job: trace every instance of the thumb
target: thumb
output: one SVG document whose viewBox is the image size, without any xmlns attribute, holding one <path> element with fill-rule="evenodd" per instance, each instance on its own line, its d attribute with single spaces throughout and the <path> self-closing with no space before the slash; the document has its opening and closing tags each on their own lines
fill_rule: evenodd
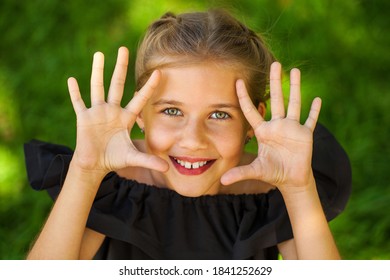
<svg viewBox="0 0 390 280">
<path fill-rule="evenodd" d="M 251 164 L 250 165 L 240 166 L 232 168 L 222 175 L 221 179 L 221 183 L 224 185 L 229 185 L 237 182 L 240 181 L 252 179 L 257 179 L 261 178 L 261 176 L 260 171 Z"/>
<path fill-rule="evenodd" d="M 167 162 L 161 158 L 154 155 L 152 155 L 144 153 L 138 151 L 134 154 L 135 153 L 128 154 L 127 159 L 127 166 L 137 166 L 155 170 L 161 172 L 166 172 L 169 168 L 169 166 Z"/>
</svg>

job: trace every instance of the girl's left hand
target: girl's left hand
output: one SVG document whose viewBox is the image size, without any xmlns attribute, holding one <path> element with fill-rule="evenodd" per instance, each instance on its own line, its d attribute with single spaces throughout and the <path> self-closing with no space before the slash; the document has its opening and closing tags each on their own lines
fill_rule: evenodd
<svg viewBox="0 0 390 280">
<path fill-rule="evenodd" d="M 258 142 L 258 154 L 256 159 L 249 165 L 236 167 L 226 172 L 221 179 L 222 184 L 227 185 L 240 181 L 248 179 L 257 179 L 278 187 L 281 192 L 298 191 L 311 186 L 314 180 L 311 165 L 313 138 L 313 133 L 319 114 L 321 106 L 321 99 L 315 98 L 312 103 L 309 115 L 304 125 L 300 124 L 301 99 L 300 86 L 300 71 L 297 69 L 292 69 L 290 75 L 290 95 L 287 113 L 287 117 L 285 113 L 281 82 L 281 67 L 280 63 L 276 62 L 271 65 L 270 78 L 271 104 L 272 117 L 270 121 L 265 121 L 253 104 L 248 94 L 243 81 L 239 79 L 236 84 L 238 98 L 242 110 L 246 118 L 253 129 Z"/>
</svg>

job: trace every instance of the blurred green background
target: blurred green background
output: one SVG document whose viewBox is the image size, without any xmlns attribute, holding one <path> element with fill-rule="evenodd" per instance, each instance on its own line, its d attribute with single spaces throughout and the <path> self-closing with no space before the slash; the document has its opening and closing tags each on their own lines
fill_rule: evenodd
<svg viewBox="0 0 390 280">
<path fill-rule="evenodd" d="M 390 203 L 389 136 L 390 120 L 388 112 L 390 103 L 389 81 L 390 47 L 389 22 L 390 1 L 384 0 L 339 1 L 335 0 L 278 0 L 213 1 L 173 0 L 169 1 L 133 0 L 93 1 L 71 0 L 43 0 L 27 1 L 1 0 L 0 8 L 0 259 L 23 259 L 32 241 L 39 231 L 51 207 L 51 201 L 46 193 L 34 192 L 27 184 L 22 147 L 23 143 L 33 138 L 49 141 L 74 147 L 75 139 L 75 117 L 67 93 L 66 80 L 70 75 L 78 78 L 82 92 L 88 96 L 90 71 L 93 52 L 99 50 L 106 54 L 106 79 L 108 83 L 114 64 L 118 47 L 125 44 L 134 54 L 139 38 L 149 23 L 167 11 L 180 12 L 218 6 L 227 8 L 256 31 L 264 34 L 279 60 L 288 68 L 297 66 L 302 70 L 304 110 L 308 111 L 309 102 L 315 95 L 323 98 L 323 107 L 319 120 L 332 131 L 350 156 L 353 170 L 353 193 L 344 213 L 330 224 L 343 257 L 347 259 L 390 259 L 390 222 L 389 207 Z M 125 103 L 131 98 L 133 87 L 133 55 L 126 90 Z"/>
</svg>

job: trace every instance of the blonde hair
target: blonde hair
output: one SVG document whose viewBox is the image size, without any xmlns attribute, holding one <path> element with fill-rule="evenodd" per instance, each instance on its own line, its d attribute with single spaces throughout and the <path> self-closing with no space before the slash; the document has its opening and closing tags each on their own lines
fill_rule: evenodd
<svg viewBox="0 0 390 280">
<path fill-rule="evenodd" d="M 135 71 L 136 77 L 136 90 L 141 89 L 153 71 L 158 68 L 182 65 L 189 63 L 213 62 L 232 67 L 242 73 L 249 93 L 255 105 L 268 99 L 269 95 L 267 91 L 270 65 L 275 59 L 262 38 L 224 10 L 218 9 L 204 12 L 185 13 L 177 15 L 168 12 L 150 25 L 138 49 Z"/>
</svg>

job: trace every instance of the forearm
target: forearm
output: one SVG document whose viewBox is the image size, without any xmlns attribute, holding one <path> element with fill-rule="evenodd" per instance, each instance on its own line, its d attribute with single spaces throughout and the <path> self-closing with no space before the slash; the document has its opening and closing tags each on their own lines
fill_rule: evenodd
<svg viewBox="0 0 390 280">
<path fill-rule="evenodd" d="M 76 167 L 71 163 L 67 176 L 62 189 L 46 222 L 39 236 L 29 254 L 27 259 L 78 259 L 80 254 L 81 242 L 90 210 L 98 188 L 104 175 L 99 172 L 86 172 Z"/>
<path fill-rule="evenodd" d="M 296 192 L 283 195 L 289 215 L 293 231 L 298 259 L 340 259 L 339 253 L 326 219 L 317 192 L 314 179 L 314 177 L 307 188 L 303 188 Z"/>
</svg>

